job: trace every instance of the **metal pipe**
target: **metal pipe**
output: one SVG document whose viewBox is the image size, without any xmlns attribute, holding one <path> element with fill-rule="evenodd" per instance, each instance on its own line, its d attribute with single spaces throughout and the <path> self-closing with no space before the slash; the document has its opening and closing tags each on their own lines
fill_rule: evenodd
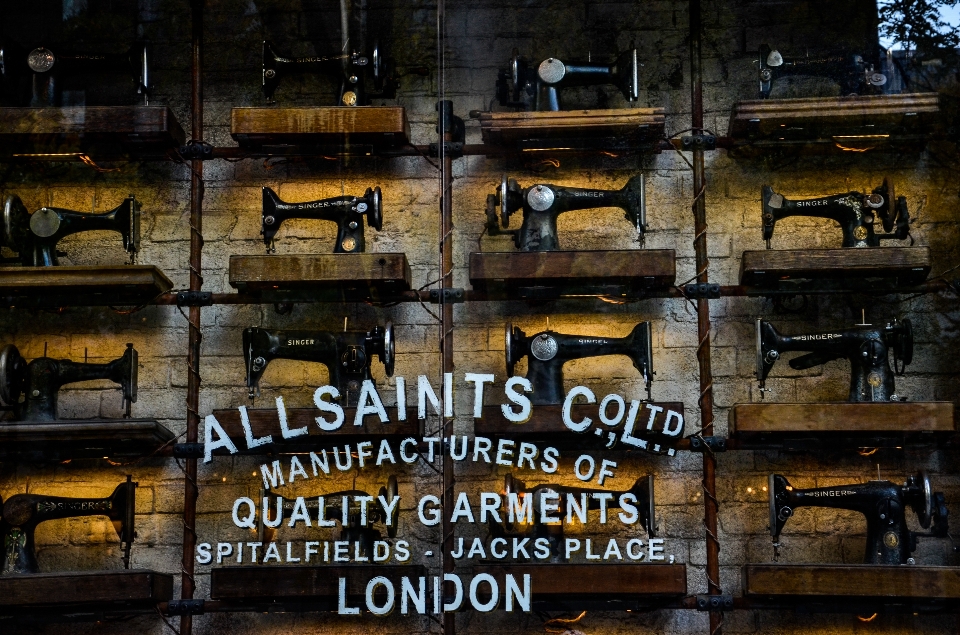
<svg viewBox="0 0 960 635">
<path fill-rule="evenodd" d="M 719 573 L 719 542 L 717 534 L 718 502 L 716 496 L 716 458 L 711 452 L 703 452 L 702 486 L 704 494 L 704 520 L 707 558 L 706 573 L 709 594 L 720 594 Z M 701 298 L 697 303 L 698 331 L 697 359 L 699 368 L 701 433 L 707 437 L 713 434 L 713 388 L 710 352 L 710 324 L 709 301 Z M 695 235 L 694 241 L 697 279 L 697 283 L 707 283 L 708 276 L 707 228 L 705 206 L 705 177 L 704 154 L 702 147 L 695 147 L 692 158 L 694 199 L 693 204 Z M 695 135 L 703 132 L 702 38 L 701 5 L 700 0 L 690 0 L 690 44 L 692 128 Z M 710 635 L 719 635 L 722 631 L 722 612 L 710 611 Z"/>
<path fill-rule="evenodd" d="M 197 480 L 197 459 L 186 459 L 184 471 L 183 548 L 181 571 L 181 599 L 192 599 L 196 588 L 195 578 L 196 512 L 198 493 Z M 189 307 L 187 399 L 186 442 L 197 443 L 199 425 L 200 351 L 202 336 L 200 328 L 200 306 Z M 189 287 L 191 291 L 200 291 L 203 283 L 201 264 L 202 232 L 203 160 L 191 160 L 190 262 Z M 192 0 L 192 139 L 203 140 L 203 94 L 202 90 L 203 48 L 203 24 L 204 0 Z M 180 635 L 190 635 L 192 631 L 192 615 L 181 616 Z"/>
</svg>

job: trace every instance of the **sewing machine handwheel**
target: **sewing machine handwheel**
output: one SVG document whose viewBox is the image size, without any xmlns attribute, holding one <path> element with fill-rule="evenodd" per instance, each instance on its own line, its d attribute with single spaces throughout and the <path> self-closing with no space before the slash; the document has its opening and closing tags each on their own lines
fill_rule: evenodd
<svg viewBox="0 0 960 635">
<path fill-rule="evenodd" d="M 368 188 L 365 197 L 368 201 L 369 207 L 367 214 L 367 224 L 379 232 L 382 228 L 382 196 L 380 187 L 378 186 L 372 189 Z"/>
<path fill-rule="evenodd" d="M 6 405 L 14 405 L 19 401 L 20 393 L 21 375 L 24 365 L 24 361 L 16 347 L 11 344 L 6 344 L 0 351 L 0 402 Z"/>
<path fill-rule="evenodd" d="M 889 233 L 895 228 L 898 218 L 897 201 L 892 181 L 885 177 L 880 187 L 875 191 L 885 197 L 884 206 L 880 211 L 879 209 L 883 228 L 885 232 Z"/>
<path fill-rule="evenodd" d="M 900 324 L 901 332 L 896 335 L 893 345 L 895 361 L 895 365 L 894 369 L 897 374 L 902 375 L 905 369 L 912 361 L 914 349 L 914 341 L 911 321 L 905 318 Z"/>
<path fill-rule="evenodd" d="M 911 505 L 917 514 L 919 523 L 924 530 L 930 527 L 933 516 L 933 496 L 931 484 L 928 475 L 925 470 L 921 470 L 909 480 L 922 489 L 923 503 L 923 508 L 918 510 L 915 505 Z"/>
<path fill-rule="evenodd" d="M 519 350 L 525 336 L 523 332 L 519 328 L 512 325 L 512 323 L 505 324 L 505 357 L 508 376 L 512 377 L 514 374 L 514 369 L 515 365 L 523 355 Z"/>
<path fill-rule="evenodd" d="M 22 249 L 29 232 L 29 213 L 19 197 L 15 195 L 10 195 L 4 200 L 3 221 L 3 233 L 0 237 L 0 244 L 18 252 Z"/>
<path fill-rule="evenodd" d="M 382 361 L 384 365 L 386 374 L 391 377 L 394 373 L 395 355 L 395 342 L 392 322 L 388 321 L 385 326 L 383 340 L 383 356 Z"/>
<path fill-rule="evenodd" d="M 501 226 L 505 228 L 509 227 L 509 222 L 510 214 L 508 202 L 508 193 L 509 189 L 508 178 L 505 173 L 502 177 L 498 195 L 500 207 L 500 216 Z"/>
</svg>

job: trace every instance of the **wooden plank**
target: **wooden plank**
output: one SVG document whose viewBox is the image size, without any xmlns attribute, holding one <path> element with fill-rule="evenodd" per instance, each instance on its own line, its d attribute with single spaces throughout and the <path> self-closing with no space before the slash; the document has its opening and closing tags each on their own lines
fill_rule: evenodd
<svg viewBox="0 0 960 635">
<path fill-rule="evenodd" d="M 531 589 L 534 601 L 545 597 L 556 598 L 563 596 L 574 596 L 584 598 L 592 596 L 621 598 L 628 596 L 679 597 L 687 594 L 686 566 L 682 564 L 658 564 L 634 563 L 627 564 L 479 564 L 472 567 L 474 574 L 487 573 L 502 581 L 508 572 L 521 581 L 524 574 L 531 574 Z"/>
<path fill-rule="evenodd" d="M 147 455 L 173 439 L 175 435 L 154 419 L 116 419 L 112 420 L 63 420 L 55 422 L 0 422 L 0 460 L 65 460 L 72 459 Z"/>
<path fill-rule="evenodd" d="M 210 572 L 210 596 L 213 600 L 249 602 L 260 599 L 329 600 L 337 601 L 339 590 L 339 577 L 347 578 L 347 595 L 353 600 L 364 597 L 367 583 L 374 577 L 382 576 L 394 583 L 398 595 L 400 579 L 405 576 L 412 579 L 427 575 L 423 565 L 362 565 L 332 566 L 328 564 L 316 566 L 237 566 L 213 568 Z"/>
<path fill-rule="evenodd" d="M 753 434 L 812 432 L 835 433 L 864 433 L 868 434 L 912 432 L 954 432 L 956 428 L 954 417 L 954 402 L 937 402 L 793 403 L 761 403 L 735 404 L 729 415 L 730 437 L 738 437 Z"/>
<path fill-rule="evenodd" d="M 0 304 L 7 306 L 92 306 L 145 304 L 172 288 L 172 282 L 155 265 L 92 265 L 94 266 L 0 267 Z"/>
<path fill-rule="evenodd" d="M 960 568 L 952 567 L 869 565 L 804 565 L 748 564 L 743 569 L 744 597 L 750 598 L 788 599 L 821 598 L 849 599 L 862 598 L 882 598 L 892 602 L 898 599 L 960 599 Z"/>
<path fill-rule="evenodd" d="M 866 279 L 873 278 L 893 279 L 897 284 L 908 286 L 922 283 L 928 277 L 931 267 L 929 247 L 884 247 L 859 249 L 848 248 L 828 249 L 786 250 L 774 249 L 743 252 L 740 274 L 740 284 L 748 286 L 773 287 L 786 280 L 812 280 L 845 278 L 863 285 Z"/>
<path fill-rule="evenodd" d="M 113 608 L 124 606 L 149 606 L 172 599 L 173 575 L 146 570 L 119 570 L 109 571 L 7 575 L 0 577 L 0 613 L 11 613 L 24 608 L 35 607 L 54 612 L 59 608 L 67 610 L 107 603 Z"/>
<path fill-rule="evenodd" d="M 287 409 L 288 428 L 307 427 L 309 434 L 287 440 L 282 439 L 277 409 L 251 409 L 247 411 L 253 435 L 257 437 L 273 435 L 274 441 L 273 446 L 290 446 L 317 447 L 324 442 L 344 443 L 352 439 L 373 436 L 377 438 L 398 439 L 420 435 L 420 427 L 414 413 L 408 413 L 407 421 L 398 421 L 396 407 L 385 407 L 390 423 L 382 424 L 376 415 L 364 416 L 362 427 L 353 425 L 357 407 L 344 407 L 344 424 L 335 431 L 322 431 L 316 424 L 316 417 L 320 416 L 328 420 L 333 416 L 315 409 Z M 213 414 L 231 439 L 238 443 L 240 448 L 246 448 L 245 437 L 238 409 L 213 410 Z M 269 452 L 271 445 L 259 446 L 258 451 Z"/>
<path fill-rule="evenodd" d="M 112 145 L 135 151 L 160 152 L 180 147 L 186 140 L 185 133 L 167 106 L 98 106 L 92 107 L 0 108 L 0 154 L 9 156 L 16 153 L 85 151 Z"/>
<path fill-rule="evenodd" d="M 496 438 L 501 436 L 531 442 L 543 441 L 558 447 L 568 447 L 633 449 L 640 446 L 622 443 L 625 420 L 614 426 L 603 425 L 598 418 L 598 404 L 575 404 L 571 409 L 572 420 L 581 421 L 588 416 L 594 423 L 583 433 L 574 432 L 565 426 L 562 419 L 562 405 L 553 405 L 534 405 L 530 419 L 519 424 L 506 420 L 499 405 L 483 406 L 482 419 L 474 420 L 474 430 L 476 435 Z M 675 448 L 680 440 L 679 436 L 669 436 L 662 434 L 670 411 L 680 415 L 680 436 L 683 431 L 684 406 L 682 402 L 652 402 L 641 407 L 637 416 L 632 436 L 647 442 L 649 451 L 668 454 L 669 448 Z M 677 427 L 677 421 L 671 416 L 670 428 Z M 648 430 L 651 414 L 654 415 L 652 430 Z M 649 406 L 663 408 L 659 412 Z M 615 407 L 610 409 L 611 415 Z"/>
<path fill-rule="evenodd" d="M 736 142 L 730 149 L 731 156 L 759 156 L 771 153 L 808 154 L 838 153 L 845 150 L 919 151 L 930 137 L 937 133 L 942 126 L 937 93 L 746 101 L 736 104 L 731 114 L 729 134 Z"/>
<path fill-rule="evenodd" d="M 278 300 L 317 301 L 347 299 L 357 301 L 383 298 L 409 290 L 411 282 L 411 269 L 404 253 L 365 253 L 358 254 L 264 255 L 234 255 L 230 257 L 229 283 L 240 291 L 253 293 Z"/>
<path fill-rule="evenodd" d="M 346 143 L 357 145 L 369 144 L 375 147 L 397 147 L 409 144 L 410 129 L 404 107 L 312 107 L 278 108 L 243 107 L 231 109 L 231 135 L 242 147 L 255 147 L 267 145 L 286 145 L 309 146 L 340 145 Z"/>
<path fill-rule="evenodd" d="M 574 288 L 579 286 L 600 287 L 606 285 L 618 285 L 631 289 L 660 288 L 674 285 L 676 273 L 675 250 L 640 250 L 561 251 L 543 252 L 474 252 L 469 255 L 469 279 L 476 290 L 501 290 L 514 295 L 523 286 L 546 286 Z"/>
<path fill-rule="evenodd" d="M 661 138 L 664 133 L 665 117 L 663 108 L 628 108 L 623 109 L 546 112 L 486 112 L 480 114 L 481 135 L 484 143 L 496 145 L 511 144 L 530 139 L 541 138 L 570 138 L 627 137 L 636 142 Z"/>
</svg>

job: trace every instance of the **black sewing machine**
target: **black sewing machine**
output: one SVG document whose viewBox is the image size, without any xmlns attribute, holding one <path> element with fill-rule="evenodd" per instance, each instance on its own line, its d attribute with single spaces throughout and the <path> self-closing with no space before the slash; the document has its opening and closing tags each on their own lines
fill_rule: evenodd
<svg viewBox="0 0 960 635">
<path fill-rule="evenodd" d="M 45 521 L 72 517 L 105 516 L 110 518 L 119 537 L 124 554 L 123 558 L 124 568 L 129 569 L 131 547 L 136 537 L 135 526 L 135 495 L 138 484 L 128 475 L 126 481 L 118 485 L 111 496 L 104 498 L 72 498 L 33 494 L 16 494 L 2 504 L 3 538 L 3 564 L 0 575 L 32 573 L 39 573 L 34 536 L 37 525 Z"/>
<path fill-rule="evenodd" d="M 649 537 L 656 537 L 657 527 L 655 512 L 654 478 L 652 474 L 638 478 L 629 490 L 617 491 L 549 484 L 542 484 L 528 489 L 525 483 L 509 473 L 505 475 L 501 509 L 503 523 L 498 523 L 493 520 L 487 521 L 491 538 L 507 538 L 531 536 L 535 538 L 547 538 L 555 560 L 563 560 L 563 540 L 567 511 L 567 494 L 573 495 L 580 505 L 586 499 L 585 510 L 600 510 L 600 501 L 592 497 L 593 493 L 613 495 L 607 502 L 607 509 L 620 509 L 620 497 L 625 494 L 635 495 L 639 522 Z M 532 530 L 516 519 L 511 523 L 508 497 L 512 492 L 521 497 L 531 497 L 533 523 Z M 543 492 L 556 494 L 559 510 L 553 514 L 564 522 L 553 524 L 541 524 L 540 496 Z"/>
<path fill-rule="evenodd" d="M 9 195 L 4 202 L 2 231 L 0 229 L 0 244 L 19 254 L 20 263 L 25 266 L 54 266 L 59 264 L 58 256 L 67 254 L 57 251 L 56 247 L 60 240 L 69 235 L 85 231 L 114 231 L 121 234 L 124 248 L 133 262 L 140 246 L 140 205 L 131 193 L 119 206 L 110 211 L 102 213 L 86 213 L 59 208 L 43 207 L 30 215 L 17 195 Z"/>
<path fill-rule="evenodd" d="M 28 105 L 32 107 L 72 105 L 63 102 L 63 82 L 70 79 L 78 73 L 91 72 L 128 72 L 138 79 L 137 94 L 143 96 L 145 106 L 149 104 L 151 80 L 149 47 L 144 43 L 134 43 L 127 52 L 105 54 L 73 51 L 68 49 L 52 48 L 42 45 L 32 48 L 22 47 L 10 41 L 0 43 L 0 78 L 7 89 L 19 92 L 28 82 L 30 98 Z"/>
<path fill-rule="evenodd" d="M 394 368 L 395 348 L 392 324 L 388 321 L 385 327 L 376 327 L 370 332 L 358 331 L 332 332 L 328 331 L 272 331 L 256 327 L 246 328 L 243 333 L 243 351 L 246 368 L 246 382 L 251 400 L 259 394 L 259 382 L 269 362 L 275 359 L 287 359 L 323 363 L 327 368 L 330 376 L 329 383 L 340 391 L 340 399 L 348 406 L 357 406 L 362 381 L 371 379 L 370 366 L 375 354 L 384 365 L 387 375 L 392 376 Z"/>
<path fill-rule="evenodd" d="M 369 56 L 353 51 L 331 56 L 291 57 L 279 54 L 270 42 L 264 40 L 262 60 L 263 91 L 268 103 L 274 103 L 274 95 L 282 77 L 298 72 L 320 72 L 333 75 L 341 82 L 336 106 L 369 106 L 371 98 L 391 99 L 395 97 L 397 84 L 392 65 L 383 55 L 378 43 L 374 43 Z"/>
<path fill-rule="evenodd" d="M 790 360 L 789 365 L 796 370 L 808 369 L 838 359 L 847 358 L 851 361 L 850 402 L 872 402 L 901 401 L 895 393 L 894 374 L 903 375 L 906 367 L 912 362 L 913 348 L 912 326 L 909 319 L 895 320 L 884 325 L 859 324 L 849 328 L 817 333 L 789 336 L 780 334 L 770 323 L 758 318 L 756 322 L 756 372 L 762 399 L 765 380 L 781 353 L 789 351 L 804 351 L 809 353 Z M 894 365 L 892 370 L 889 360 L 890 350 L 894 356 Z"/>
<path fill-rule="evenodd" d="M 367 506 L 364 523 L 361 507 L 356 497 L 372 496 L 367 491 L 353 489 L 323 494 L 324 502 L 324 519 L 340 523 L 340 540 L 360 544 L 361 553 L 368 556 L 373 552 L 373 542 L 382 539 L 382 533 L 373 526 L 378 523 L 383 524 L 390 539 L 397 536 L 400 509 L 398 504 L 395 508 L 391 517 L 376 496 L 380 496 L 390 503 L 398 496 L 398 485 L 396 477 L 392 474 Z M 258 539 L 265 543 L 275 541 L 276 528 L 267 527 L 263 522 L 263 514 L 258 516 Z M 317 520 L 319 511 L 319 498 L 314 495 L 304 501 L 311 518 Z M 275 521 L 277 505 L 275 497 L 271 497 L 267 491 L 261 490 L 261 501 L 265 498 L 269 501 L 268 515 L 271 521 Z M 296 500 L 282 497 L 283 519 L 290 519 Z M 343 523 L 344 512 L 343 505 L 343 497 L 348 497 L 347 506 L 347 524 Z"/>
<path fill-rule="evenodd" d="M 864 564 L 900 565 L 909 563 L 911 553 L 916 549 L 918 536 L 946 537 L 948 533 L 948 513 L 943 492 L 932 492 L 930 480 L 925 472 L 921 471 L 907 480 L 903 485 L 881 480 L 845 485 L 807 489 L 794 489 L 784 476 L 769 474 L 768 487 L 770 533 L 773 539 L 775 561 L 779 557 L 780 545 L 779 538 L 786 522 L 798 507 L 820 507 L 852 510 L 865 515 L 867 523 L 867 536 Z M 917 516 L 920 526 L 925 529 L 933 528 L 929 533 L 914 532 L 908 529 L 905 517 L 908 505 Z"/>
<path fill-rule="evenodd" d="M 788 200 L 768 186 L 762 187 L 762 209 L 763 237 L 769 250 L 776 222 L 788 217 L 801 216 L 831 219 L 839 224 L 843 233 L 842 247 L 879 247 L 881 240 L 903 240 L 909 238 L 910 228 L 910 219 L 905 197 L 896 197 L 892 183 L 885 178 L 881 184 L 868 195 L 857 192 L 850 192 L 812 199 Z M 884 233 L 878 233 L 874 227 L 878 216 Z"/>
<path fill-rule="evenodd" d="M 652 341 L 650 322 L 640 322 L 627 337 L 612 338 L 562 334 L 547 330 L 528 337 L 522 330 L 508 323 L 505 329 L 505 351 L 508 376 L 513 376 L 515 364 L 524 356 L 528 357 L 527 379 L 531 382 L 533 389 L 531 400 L 534 405 L 560 404 L 564 400 L 563 377 L 563 364 L 574 359 L 610 355 L 624 355 L 629 357 L 644 379 L 649 400 L 653 378 Z"/>
<path fill-rule="evenodd" d="M 125 418 L 130 418 L 131 404 L 137 402 L 138 353 L 129 342 L 126 350 L 120 358 L 104 364 L 84 363 L 41 357 L 26 363 L 15 346 L 9 343 L 0 350 L 0 402 L 14 411 L 16 420 L 31 422 L 51 422 L 57 420 L 57 405 L 59 388 L 67 384 L 100 379 L 108 379 L 120 385 L 122 393 L 122 403 L 125 409 Z M 20 403 L 21 395 L 26 398 Z"/>
<path fill-rule="evenodd" d="M 639 94 L 639 66 L 636 49 L 631 49 L 618 56 L 613 64 L 601 64 L 592 62 L 562 61 L 556 58 L 544 59 L 534 70 L 515 50 L 508 69 L 499 69 L 497 84 L 497 99 L 501 106 L 538 111 L 561 111 L 557 89 L 569 87 L 608 84 L 616 86 L 628 102 L 637 101 Z"/>
<path fill-rule="evenodd" d="M 497 193 L 488 195 L 486 205 L 486 228 L 489 235 L 512 235 L 516 247 L 522 251 L 555 251 L 560 249 L 556 219 L 565 212 L 606 207 L 616 207 L 624 210 L 626 219 L 636 228 L 639 243 L 643 241 L 647 229 L 644 174 L 640 174 L 630 179 L 621 190 L 598 190 L 566 187 L 549 184 L 536 184 L 524 189 L 520 187 L 515 179 L 509 179 L 504 175 Z M 511 215 L 522 209 L 523 220 L 520 229 L 508 230 Z"/>
<path fill-rule="evenodd" d="M 263 187 L 262 220 L 261 232 L 268 253 L 275 252 L 274 239 L 282 221 L 295 218 L 333 221 L 338 225 L 338 232 L 334 253 L 361 253 L 365 251 L 364 222 L 379 232 L 382 228 L 382 194 L 378 186 L 372 189 L 368 187 L 363 197 L 351 196 L 344 196 L 299 203 L 288 203 L 281 200 L 270 187 Z"/>
<path fill-rule="evenodd" d="M 816 57 L 785 58 L 777 51 L 764 44 L 759 49 L 759 70 L 760 96 L 763 100 L 769 97 L 773 82 L 780 78 L 790 76 L 812 76 L 829 78 L 837 82 L 840 86 L 841 95 L 861 95 L 871 91 L 875 91 L 887 83 L 887 76 L 875 70 L 874 65 L 865 60 L 863 56 L 855 53 L 846 53 Z"/>
</svg>

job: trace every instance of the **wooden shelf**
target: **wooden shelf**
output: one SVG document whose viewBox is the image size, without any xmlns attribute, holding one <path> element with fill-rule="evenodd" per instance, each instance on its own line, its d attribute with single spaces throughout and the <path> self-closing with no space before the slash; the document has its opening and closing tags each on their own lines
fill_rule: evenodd
<svg viewBox="0 0 960 635">
<path fill-rule="evenodd" d="M 229 283 L 240 292 L 260 295 L 264 301 L 276 302 L 363 301 L 382 301 L 410 289 L 411 273 L 405 253 L 364 253 L 357 254 L 271 255 L 234 255 L 230 257 L 229 272 Z"/>
<path fill-rule="evenodd" d="M 532 610 L 565 610 L 569 611 L 592 610 L 643 610 L 678 606 L 679 601 L 687 592 L 686 566 L 682 564 L 655 564 L 645 563 L 623 564 L 505 564 L 483 563 L 472 566 L 472 574 L 487 573 L 502 582 L 506 574 L 512 574 L 520 583 L 524 574 L 531 574 Z M 501 594 L 504 587 L 501 583 Z"/>
<path fill-rule="evenodd" d="M 556 112 L 485 112 L 480 114 L 481 135 L 485 144 L 515 147 L 520 150 L 535 150 L 608 147 L 637 148 L 649 145 L 651 150 L 656 149 L 657 142 L 664 137 L 665 117 L 663 108 L 627 108 L 623 109 L 564 111 Z"/>
<path fill-rule="evenodd" d="M 80 153 L 87 154 L 94 159 L 123 157 L 142 158 L 167 158 L 170 150 L 178 150 L 186 141 L 185 133 L 169 108 L 164 106 L 99 106 L 87 107 L 0 108 L 0 159 L 7 160 L 18 158 L 64 160 L 66 155 Z"/>
<path fill-rule="evenodd" d="M 544 442 L 561 449 L 576 448 L 591 450 L 639 451 L 645 448 L 622 443 L 621 438 L 626 424 L 622 421 L 615 426 L 607 426 L 598 420 L 598 404 L 575 404 L 571 410 L 571 417 L 578 422 L 589 416 L 593 421 L 590 428 L 582 433 L 573 432 L 564 425 L 562 418 L 562 405 L 533 405 L 531 419 L 520 424 L 509 421 L 503 415 L 500 405 L 483 406 L 483 418 L 474 421 L 475 435 L 496 438 L 504 437 L 533 443 Z M 682 402 L 653 402 L 649 405 L 663 408 L 655 416 L 652 433 L 646 429 L 652 410 L 643 405 L 638 414 L 632 435 L 649 443 L 647 451 L 672 455 L 679 442 L 679 437 L 672 437 L 661 434 L 669 411 L 673 411 L 683 417 L 684 407 Z M 610 446 L 612 433 L 615 443 Z M 672 420 L 670 426 L 676 426 L 676 421 Z"/>
<path fill-rule="evenodd" d="M 899 150 L 910 146 L 917 151 L 921 150 L 926 140 L 938 128 L 940 115 L 938 93 L 918 93 L 916 94 L 742 101 L 736 104 L 731 114 L 729 134 L 735 141 L 731 154 L 744 156 L 759 155 L 771 150 L 793 149 L 799 152 L 840 152 L 846 149 Z"/>
<path fill-rule="evenodd" d="M 749 608 L 803 608 L 810 611 L 858 613 L 867 616 L 873 613 L 956 611 L 960 608 L 960 568 L 907 565 L 806 565 L 749 564 L 743 568 L 743 594 Z"/>
<path fill-rule="evenodd" d="M 340 577 L 347 577 L 347 605 L 352 606 L 364 606 L 366 585 L 373 577 L 382 576 L 394 583 L 399 603 L 400 579 L 405 576 L 412 579 L 426 575 L 426 568 L 420 565 L 325 565 L 315 566 L 243 566 L 217 567 L 210 570 L 210 597 L 224 609 L 238 611 L 336 611 L 338 606 Z M 384 600 L 375 594 L 378 603 L 382 604 Z"/>
<path fill-rule="evenodd" d="M 956 433 L 954 402 L 897 402 L 855 403 L 839 402 L 835 403 L 759 403 L 737 404 L 729 411 L 729 436 L 740 449 L 758 449 L 763 448 L 821 450 L 866 447 L 896 447 L 943 444 L 952 439 Z"/>
<path fill-rule="evenodd" d="M 852 248 L 791 250 L 774 249 L 743 252 L 740 275 L 740 285 L 774 289 L 780 291 L 795 289 L 799 291 L 843 288 L 855 291 L 902 288 L 918 285 L 925 281 L 931 269 L 929 247 L 879 247 L 859 249 Z"/>
<path fill-rule="evenodd" d="M 231 136 L 244 148 L 267 150 L 274 149 L 287 153 L 299 151 L 307 152 L 326 151 L 332 154 L 347 152 L 364 154 L 409 145 L 410 127 L 403 107 L 315 107 L 277 108 L 246 107 L 231 109 Z"/>
<path fill-rule="evenodd" d="M 408 411 L 408 420 L 398 422 L 396 407 L 385 407 L 390 423 L 382 424 L 375 415 L 366 415 L 363 426 L 357 427 L 353 423 L 357 407 L 344 407 L 344 424 L 335 431 L 321 431 L 316 424 L 316 417 L 321 416 L 329 420 L 333 415 L 314 409 L 287 409 L 288 427 L 292 429 L 307 427 L 308 434 L 286 440 L 282 438 L 277 409 L 248 409 L 249 422 L 255 437 L 273 435 L 273 443 L 257 447 L 251 451 L 246 450 L 245 434 L 242 426 L 238 409 L 213 410 L 213 414 L 243 454 L 263 455 L 278 452 L 299 452 L 364 440 L 378 440 L 383 438 L 396 441 L 420 435 L 420 425 L 415 411 Z M 227 454 L 224 449 L 216 454 Z"/>
<path fill-rule="evenodd" d="M 675 250 L 634 250 L 562 251 L 540 252 L 474 252 L 470 254 L 469 277 L 474 289 L 487 292 L 495 297 L 530 299 L 549 299 L 587 295 L 643 297 L 645 291 L 673 286 L 676 277 Z"/>
<path fill-rule="evenodd" d="M 80 620 L 85 614 L 124 613 L 138 612 L 155 613 L 156 604 L 172 600 L 173 588 L 173 575 L 146 570 L 119 570 L 115 571 L 103 571 L 6 575 L 0 577 L 0 616 L 35 616 L 41 619 L 56 615 L 68 614 Z"/>
<path fill-rule="evenodd" d="M 126 306 L 146 304 L 172 288 L 173 284 L 155 265 L 99 265 L 95 266 L 0 267 L 0 307 L 57 308 L 67 306 Z"/>
<path fill-rule="evenodd" d="M 60 461 L 72 459 L 110 457 L 134 457 L 148 455 L 175 438 L 174 434 L 154 419 L 93 419 L 89 420 L 64 420 L 53 422 L 0 422 L 0 461 Z"/>
</svg>

